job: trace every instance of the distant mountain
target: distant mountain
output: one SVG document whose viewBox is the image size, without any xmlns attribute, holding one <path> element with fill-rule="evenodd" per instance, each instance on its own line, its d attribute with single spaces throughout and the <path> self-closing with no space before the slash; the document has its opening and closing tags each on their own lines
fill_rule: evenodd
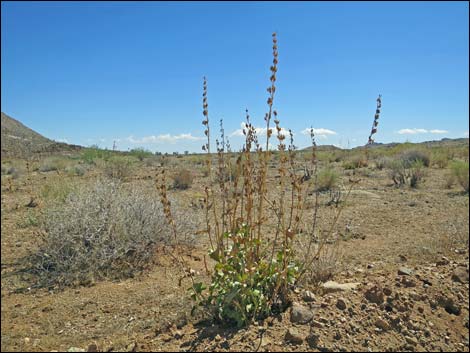
<svg viewBox="0 0 470 353">
<path fill-rule="evenodd" d="M 411 143 L 409 144 L 418 145 L 423 145 L 427 147 L 446 146 L 453 146 L 460 145 L 469 144 L 469 138 L 453 138 L 455 139 L 447 138 L 442 138 L 441 140 L 423 141 L 424 142 Z M 370 148 L 390 148 L 404 143 L 391 142 L 393 143 L 374 143 L 368 146 Z M 359 146 L 352 149 L 361 149 L 366 146 Z"/>
<path fill-rule="evenodd" d="M 453 139 L 449 138 L 443 138 L 440 140 L 427 141 L 415 143 L 409 143 L 415 145 L 423 145 L 427 147 L 440 146 L 448 146 L 469 145 L 469 138 L 457 138 Z M 392 142 L 390 143 L 374 143 L 368 146 L 368 148 L 391 148 L 395 146 L 403 144 L 403 143 Z M 319 145 L 317 148 L 318 151 L 325 151 L 344 150 L 348 149 L 343 149 L 333 145 Z M 362 149 L 366 146 L 358 146 L 351 149 L 352 150 L 358 149 Z M 306 147 L 301 150 L 310 150 L 312 147 Z"/>
<path fill-rule="evenodd" d="M 17 157 L 21 158 L 30 157 L 35 154 L 45 154 L 57 152 L 70 152 L 79 150 L 83 147 L 79 146 L 56 142 L 45 137 L 27 127 L 20 122 L 4 113 L 1 111 L 1 157 Z"/>
</svg>

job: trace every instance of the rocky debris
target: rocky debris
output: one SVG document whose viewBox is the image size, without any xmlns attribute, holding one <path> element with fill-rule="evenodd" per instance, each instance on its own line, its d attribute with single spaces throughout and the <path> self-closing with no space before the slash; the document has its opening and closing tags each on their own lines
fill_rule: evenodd
<svg viewBox="0 0 470 353">
<path fill-rule="evenodd" d="M 348 291 L 356 289 L 360 284 L 361 283 L 340 283 L 333 281 L 329 281 L 324 283 L 323 283 L 321 287 L 326 293 L 342 291 Z"/>
<path fill-rule="evenodd" d="M 285 341 L 290 343 L 297 344 L 302 344 L 302 343 L 304 339 L 303 335 L 300 334 L 296 328 L 289 328 L 286 332 L 285 337 Z"/>
<path fill-rule="evenodd" d="M 96 344 L 90 344 L 87 349 L 87 352 L 98 352 L 98 348 Z"/>
<path fill-rule="evenodd" d="M 413 270 L 410 269 L 405 267 L 400 267 L 398 270 L 398 275 L 407 276 L 409 276 L 413 274 Z"/>
<path fill-rule="evenodd" d="M 439 266 L 444 266 L 449 264 L 450 262 L 448 258 L 444 256 L 441 259 L 436 262 L 436 265 Z"/>
<path fill-rule="evenodd" d="M 453 272 L 451 278 L 454 282 L 464 283 L 468 283 L 469 281 L 469 274 L 468 270 L 464 267 L 462 266 L 458 266 Z"/>
<path fill-rule="evenodd" d="M 461 311 L 461 309 L 459 305 L 457 305 L 452 297 L 442 295 L 437 298 L 437 304 L 443 308 L 450 314 L 456 315 L 456 316 L 460 315 Z"/>
<path fill-rule="evenodd" d="M 317 347 L 319 342 L 320 335 L 319 334 L 311 333 L 307 336 L 307 341 L 310 347 L 313 348 Z"/>
<path fill-rule="evenodd" d="M 409 278 L 403 277 L 401 281 L 404 287 L 408 288 L 411 287 L 416 287 L 416 281 L 413 281 L 415 280 Z"/>
<path fill-rule="evenodd" d="M 391 329 L 390 324 L 386 321 L 381 318 L 380 318 L 375 321 L 375 326 L 380 329 L 384 331 L 387 331 Z"/>
<path fill-rule="evenodd" d="M 135 352 L 137 348 L 137 346 L 136 342 L 131 342 L 126 348 L 126 352 Z"/>
<path fill-rule="evenodd" d="M 313 319 L 313 312 L 308 308 L 297 303 L 294 303 L 291 312 L 290 319 L 292 323 L 306 324 L 307 323 Z"/>
<path fill-rule="evenodd" d="M 410 336 L 405 336 L 405 339 L 407 343 L 412 345 L 414 346 L 418 345 L 419 341 L 414 337 Z"/>
<path fill-rule="evenodd" d="M 384 301 L 384 294 L 382 290 L 379 286 L 375 285 L 374 286 L 368 289 L 365 293 L 365 297 L 368 301 L 379 305 L 383 303 Z"/>
<path fill-rule="evenodd" d="M 314 294 L 310 291 L 307 290 L 302 293 L 302 299 L 306 302 L 314 302 L 316 300 Z"/>
<path fill-rule="evenodd" d="M 86 350 L 82 348 L 76 347 L 71 347 L 66 351 L 69 352 L 86 352 Z"/>
<path fill-rule="evenodd" d="M 338 298 L 337 302 L 336 303 L 336 307 L 341 310 L 345 310 L 347 307 L 345 299 L 341 298 Z"/>
</svg>

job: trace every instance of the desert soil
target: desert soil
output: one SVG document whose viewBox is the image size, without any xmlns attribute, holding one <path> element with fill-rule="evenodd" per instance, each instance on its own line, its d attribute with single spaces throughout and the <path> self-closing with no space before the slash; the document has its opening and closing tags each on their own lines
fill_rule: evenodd
<svg viewBox="0 0 470 353">
<path fill-rule="evenodd" d="M 469 197 L 456 187 L 445 189 L 445 170 L 428 168 L 425 181 L 418 189 L 398 188 L 391 185 L 385 171 L 368 169 L 362 174 L 343 210 L 336 232 L 343 238 L 340 242 L 342 257 L 333 280 L 337 284 L 353 284 L 351 289 L 305 285 L 295 289 L 292 307 L 285 312 L 240 330 L 224 328 L 190 316 L 191 302 L 187 294 L 188 283 L 178 286 L 178 271 L 161 249 L 155 254 L 156 264 L 144 274 L 120 282 L 102 281 L 88 287 L 66 288 L 62 290 L 34 290 L 18 292 L 19 278 L 7 275 L 15 269 L 15 261 L 37 248 L 44 233 L 36 226 L 21 227 L 30 212 L 40 212 L 44 206 L 41 202 L 33 209 L 24 206 L 29 202 L 28 189 L 38 192 L 43 183 L 55 176 L 55 172 L 44 173 L 33 172 L 29 182 L 24 175 L 15 181 L 11 191 L 7 178 L 2 177 L 1 214 L 1 347 L 4 351 L 256 351 L 469 351 L 469 293 L 468 270 Z M 186 203 L 189 212 L 199 215 L 190 205 L 190 200 L 202 192 L 202 175 L 198 174 L 192 188 L 182 191 L 172 191 L 172 195 Z M 201 278 L 207 280 L 202 259 L 206 251 L 200 242 L 186 257 Z M 143 166 L 130 180 L 152 184 L 153 168 Z M 323 203 L 319 215 L 326 219 L 336 209 Z M 342 180 L 347 186 L 349 176 L 342 170 Z M 94 178 L 92 172 L 80 178 Z"/>
</svg>

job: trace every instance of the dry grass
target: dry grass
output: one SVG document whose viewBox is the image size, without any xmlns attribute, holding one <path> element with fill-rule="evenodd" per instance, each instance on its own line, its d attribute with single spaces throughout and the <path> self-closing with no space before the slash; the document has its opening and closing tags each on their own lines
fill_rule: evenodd
<svg viewBox="0 0 470 353">
<path fill-rule="evenodd" d="M 23 269 L 23 273 L 30 275 L 35 287 L 59 287 L 91 284 L 98 280 L 131 277 L 147 268 L 152 262 L 158 244 L 169 244 L 171 240 L 171 232 L 156 194 L 134 187 L 127 189 L 116 181 L 101 180 L 91 185 L 82 185 L 68 194 L 62 202 L 52 204 L 46 209 L 42 222 L 46 235 L 44 242 L 37 251 L 26 259 L 27 266 Z M 194 226 L 179 210 L 177 215 L 184 228 L 184 233 L 194 232 Z"/>
</svg>

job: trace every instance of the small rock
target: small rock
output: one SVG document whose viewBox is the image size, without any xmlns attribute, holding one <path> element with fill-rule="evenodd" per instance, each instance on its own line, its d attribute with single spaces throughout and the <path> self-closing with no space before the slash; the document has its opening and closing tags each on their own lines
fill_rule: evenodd
<svg viewBox="0 0 470 353">
<path fill-rule="evenodd" d="M 458 315 L 456 316 L 460 315 L 461 311 L 460 307 L 457 305 L 451 297 L 440 296 L 437 300 L 439 306 L 443 307 L 449 314 Z"/>
<path fill-rule="evenodd" d="M 450 262 L 448 258 L 443 256 L 441 259 L 436 262 L 436 265 L 441 266 L 448 265 Z"/>
<path fill-rule="evenodd" d="M 323 328 L 324 326 L 325 325 L 321 322 L 314 320 L 312 320 L 311 325 L 311 327 L 319 328 Z"/>
<path fill-rule="evenodd" d="M 405 336 L 405 339 L 407 343 L 412 345 L 415 346 L 419 343 L 418 340 L 414 337 L 409 336 Z"/>
<path fill-rule="evenodd" d="M 334 281 L 329 281 L 322 284 L 322 287 L 326 293 L 330 292 L 347 291 L 357 289 L 355 288 L 361 284 L 359 283 L 343 283 L 341 284 Z"/>
<path fill-rule="evenodd" d="M 294 303 L 292 309 L 290 317 L 290 319 L 292 323 L 296 323 L 305 324 L 312 320 L 313 316 L 313 312 L 307 308 L 297 303 Z"/>
<path fill-rule="evenodd" d="M 413 272 L 414 271 L 410 269 L 405 267 L 400 267 L 398 270 L 398 275 L 405 275 L 410 276 Z"/>
<path fill-rule="evenodd" d="M 365 293 L 365 298 L 369 301 L 371 302 L 379 305 L 383 303 L 384 301 L 384 294 L 382 290 L 377 286 L 373 286 L 372 288 L 368 289 Z"/>
<path fill-rule="evenodd" d="M 416 287 L 416 282 L 414 280 L 403 277 L 402 281 L 401 282 L 404 286 L 405 287 L 407 288 L 412 287 Z"/>
<path fill-rule="evenodd" d="M 310 347 L 312 348 L 316 348 L 318 345 L 320 336 L 318 334 L 310 333 L 307 337 L 307 341 Z"/>
<path fill-rule="evenodd" d="M 70 347 L 68 350 L 68 352 L 86 352 L 86 350 L 82 348 L 74 347 Z"/>
<path fill-rule="evenodd" d="M 390 329 L 390 325 L 384 320 L 380 318 L 376 320 L 375 325 L 377 327 L 384 331 L 388 331 Z"/>
<path fill-rule="evenodd" d="M 345 310 L 347 307 L 346 302 L 343 298 L 339 298 L 336 303 L 336 307 L 341 310 Z"/>
<path fill-rule="evenodd" d="M 468 271 L 465 267 L 459 266 L 453 272 L 451 277 L 453 281 L 461 283 L 468 283 L 469 281 L 469 273 Z"/>
<path fill-rule="evenodd" d="M 286 332 L 285 336 L 285 340 L 288 342 L 295 344 L 300 344 L 303 342 L 304 338 L 295 328 L 289 328 Z"/>
<path fill-rule="evenodd" d="M 310 291 L 307 290 L 302 293 L 302 299 L 306 302 L 314 302 L 316 299 L 314 295 L 311 291 Z"/>
</svg>

